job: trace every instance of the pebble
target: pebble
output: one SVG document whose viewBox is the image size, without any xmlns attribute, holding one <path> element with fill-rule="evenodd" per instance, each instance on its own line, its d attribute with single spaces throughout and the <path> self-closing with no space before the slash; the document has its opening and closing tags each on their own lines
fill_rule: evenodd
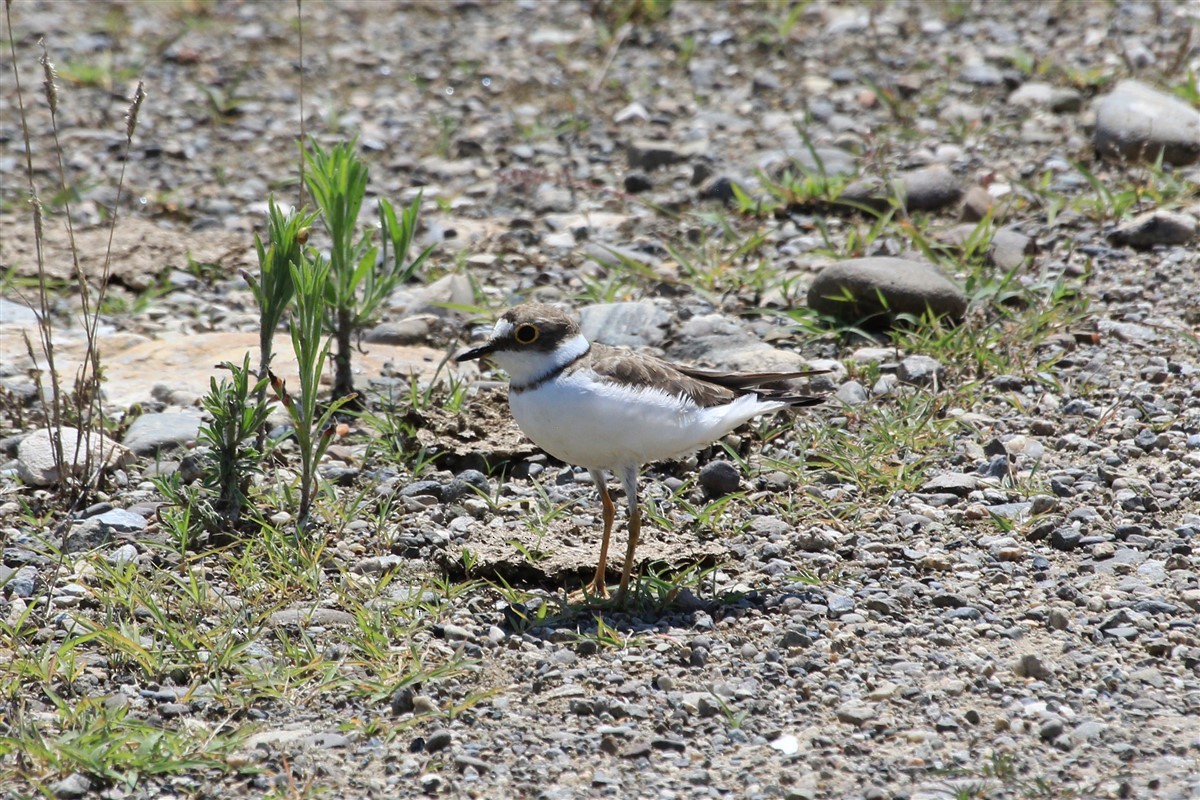
<svg viewBox="0 0 1200 800">
<path fill-rule="evenodd" d="M 137 558 L 138 552 L 136 545 L 127 543 L 122 545 L 113 552 L 107 556 L 107 561 L 112 564 L 119 566 L 131 563 Z"/>
<path fill-rule="evenodd" d="M 448 729 L 437 729 L 429 734 L 426 739 L 424 748 L 425 752 L 432 754 L 445 749 L 451 745 L 453 740 L 453 735 Z"/>
<path fill-rule="evenodd" d="M 935 476 L 921 485 L 920 492 L 946 492 L 963 498 L 975 490 L 979 485 L 979 478 L 974 475 L 959 473 L 950 473 Z"/>
<path fill-rule="evenodd" d="M 951 206 L 960 201 L 965 191 L 960 179 L 945 166 L 940 163 L 905 173 L 902 177 L 903 186 L 901 199 L 907 211 L 935 211 Z"/>
<path fill-rule="evenodd" d="M 652 190 L 654 187 L 653 183 L 644 172 L 633 171 L 626 174 L 623 180 L 624 190 L 630 194 L 640 194 Z"/>
<path fill-rule="evenodd" d="M 412 698 L 412 712 L 419 715 L 433 714 L 438 713 L 439 709 L 433 699 L 426 695 L 417 695 Z"/>
<path fill-rule="evenodd" d="M 659 168 L 686 161 L 694 155 L 698 155 L 703 150 L 698 145 L 682 146 L 663 141 L 641 139 L 630 142 L 626 147 L 626 156 L 630 169 L 651 172 Z"/>
<path fill-rule="evenodd" d="M 1080 546 L 1083 537 L 1079 530 L 1073 527 L 1065 526 L 1054 529 L 1050 535 L 1050 543 L 1053 548 L 1064 551 L 1070 551 L 1075 549 Z"/>
<path fill-rule="evenodd" d="M 402 498 L 410 498 L 422 496 L 430 496 L 440 501 L 443 496 L 443 484 L 434 480 L 421 480 L 409 484 L 402 488 L 399 493 Z"/>
<path fill-rule="evenodd" d="M 370 343 L 402 346 L 420 344 L 430 340 L 437 316 L 423 314 L 404 318 L 394 322 L 378 324 L 364 333 L 363 340 Z"/>
<path fill-rule="evenodd" d="M 719 314 L 705 314 L 692 317 L 682 325 L 666 355 L 670 358 L 681 363 L 703 364 L 714 371 L 752 372 L 773 371 L 800 371 L 808 368 L 808 360 L 796 351 L 773 346 L 747 330 L 741 323 Z"/>
<path fill-rule="evenodd" d="M 408 318 L 427 315 L 439 318 L 444 318 L 455 314 L 454 307 L 472 306 L 475 301 L 470 276 L 459 272 L 450 272 L 432 283 L 413 289 L 402 289 L 395 292 L 388 299 L 389 308 L 400 318 Z"/>
<path fill-rule="evenodd" d="M 850 380 L 839 386 L 835 394 L 835 398 L 840 402 L 847 406 L 852 407 L 860 405 L 869 401 L 869 395 L 866 389 L 862 384 L 855 380 Z"/>
<path fill-rule="evenodd" d="M 479 470 L 469 469 L 461 472 L 448 484 L 444 488 L 441 493 L 441 500 L 446 503 L 452 503 L 464 498 L 474 499 L 489 497 L 492 493 L 492 485 L 490 479 Z"/>
<path fill-rule="evenodd" d="M 946 370 L 940 363 L 931 357 L 921 355 L 907 356 L 901 362 L 897 371 L 897 376 L 902 382 L 922 386 L 936 386 L 945 376 Z"/>
<path fill-rule="evenodd" d="M 72 527 L 64 545 L 65 552 L 76 553 L 92 551 L 101 548 L 112 540 L 115 529 L 96 518 L 92 518 L 84 521 Z"/>
<path fill-rule="evenodd" d="M 975 60 L 964 67 L 960 78 L 969 83 L 982 86 L 999 86 L 1003 81 L 1003 77 L 999 69 L 988 63 Z"/>
<path fill-rule="evenodd" d="M 7 590 L 15 597 L 24 598 L 32 597 L 37 586 L 38 580 L 38 573 L 37 568 L 31 565 L 25 565 L 10 573 L 8 578 L 4 585 Z"/>
<path fill-rule="evenodd" d="M 147 519 L 140 514 L 122 509 L 112 509 L 96 516 L 89 517 L 87 521 L 107 526 L 114 532 L 121 533 L 138 533 L 145 530 L 147 526 Z"/>
<path fill-rule="evenodd" d="M 841 616 L 853 612 L 855 608 L 855 604 L 853 598 L 843 595 L 835 595 L 828 596 L 826 603 L 830 616 Z"/>
<path fill-rule="evenodd" d="M 83 797 L 91 791 L 92 783 L 88 777 L 80 773 L 73 773 L 58 781 L 50 786 L 50 791 L 56 798 L 72 798 Z"/>
<path fill-rule="evenodd" d="M 1048 682 L 1054 675 L 1053 669 L 1039 656 L 1035 654 L 1025 654 L 1017 658 L 1013 665 L 1013 671 L 1019 676 Z"/>
<path fill-rule="evenodd" d="M 301 740 L 302 747 L 320 750 L 328 750 L 345 748 L 349 747 L 353 744 L 353 740 L 349 737 L 339 733 L 327 732 L 323 732 L 308 736 Z"/>
<path fill-rule="evenodd" d="M 965 222 L 976 223 L 986 218 L 991 213 L 994 220 L 1000 217 L 999 208 L 988 191 L 979 185 L 971 185 L 963 196 L 963 203 L 960 216 Z M 972 233 L 977 226 L 971 225 Z"/>
<path fill-rule="evenodd" d="M 1008 96 L 1008 104 L 1021 107 L 1044 107 L 1056 113 L 1073 113 L 1081 110 L 1083 103 L 1083 95 L 1075 89 L 1055 87 L 1051 84 L 1035 81 L 1031 81 L 1023 84 Z"/>
<path fill-rule="evenodd" d="M 784 734 L 773 740 L 769 743 L 771 747 L 788 756 L 797 754 L 800 749 L 800 740 L 794 734 Z"/>
<path fill-rule="evenodd" d="M 460 626 L 451 624 L 445 624 L 440 627 L 441 634 L 447 641 L 473 641 L 475 637 L 470 630 Z"/>
<path fill-rule="evenodd" d="M 1056 717 L 1050 717 L 1041 724 L 1039 731 L 1039 737 L 1044 741 L 1053 741 L 1063 734 L 1065 727 L 1063 720 Z"/>
<path fill-rule="evenodd" d="M 875 705 L 853 701 L 841 704 L 836 710 L 836 715 L 839 721 L 860 727 L 876 717 L 877 711 Z"/>
</svg>

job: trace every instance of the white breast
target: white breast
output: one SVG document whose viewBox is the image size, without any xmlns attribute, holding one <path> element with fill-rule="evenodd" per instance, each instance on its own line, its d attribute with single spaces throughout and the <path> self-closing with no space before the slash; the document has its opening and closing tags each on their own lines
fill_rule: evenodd
<svg viewBox="0 0 1200 800">
<path fill-rule="evenodd" d="M 786 406 L 781 402 L 763 401 L 749 394 L 719 407 L 701 408 L 691 401 L 655 389 L 630 387 L 600 381 L 588 369 L 562 375 L 533 390 L 510 393 L 510 405 L 516 421 L 529 438 L 553 456 L 565 462 L 591 469 L 618 469 L 683 456 L 714 441 L 751 418 Z"/>
</svg>

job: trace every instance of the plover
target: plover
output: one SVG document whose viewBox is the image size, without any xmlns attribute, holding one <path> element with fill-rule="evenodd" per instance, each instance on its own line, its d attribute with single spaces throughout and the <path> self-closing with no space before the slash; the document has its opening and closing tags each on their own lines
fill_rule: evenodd
<svg viewBox="0 0 1200 800">
<path fill-rule="evenodd" d="M 486 343 L 457 355 L 457 362 L 489 357 L 509 375 L 509 406 L 520 428 L 536 445 L 563 462 L 588 469 L 601 496 L 604 526 L 599 561 L 589 590 L 597 596 L 606 597 L 607 553 L 616 510 L 606 487 L 606 470 L 618 476 L 624 487 L 628 505 L 628 543 L 616 600 L 618 606 L 625 602 L 640 533 L 638 478 L 642 464 L 682 457 L 709 444 L 756 416 L 786 408 L 815 405 L 824 399 L 761 386 L 825 372 L 739 373 L 710 372 L 677 365 L 649 355 L 589 342 L 571 316 L 553 306 L 532 303 L 515 306 L 499 317 Z"/>
</svg>

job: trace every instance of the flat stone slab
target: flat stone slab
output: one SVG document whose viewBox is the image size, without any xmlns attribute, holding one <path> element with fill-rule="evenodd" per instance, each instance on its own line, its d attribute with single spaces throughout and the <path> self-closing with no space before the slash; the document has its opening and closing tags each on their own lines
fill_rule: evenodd
<svg viewBox="0 0 1200 800">
<path fill-rule="evenodd" d="M 256 258 L 252 239 L 234 232 L 211 230 L 197 232 L 166 226 L 135 216 L 121 216 L 112 234 L 112 250 L 109 264 L 110 278 L 134 290 L 146 289 L 166 267 L 185 268 L 190 260 L 200 263 L 218 265 L 225 274 L 235 274 L 239 268 L 256 269 Z M 0 214 L 0 237 L 5 243 L 5 263 L 15 267 L 17 275 L 29 277 L 39 274 L 34 235 L 28 214 Z M 73 261 L 67 232 L 62 225 L 46 225 L 43 246 L 47 277 L 73 281 Z M 107 225 L 75 229 L 75 236 L 81 269 L 94 279 L 102 273 L 110 230 Z"/>
<path fill-rule="evenodd" d="M 103 391 L 107 404 L 122 407 L 149 400 L 156 386 L 164 385 L 199 397 L 208 392 L 210 376 L 227 377 L 229 372 L 216 366 L 227 361 L 240 364 L 245 354 L 251 353 L 251 366 L 257 368 L 258 335 L 251 332 L 221 332 L 186 335 L 170 334 L 154 339 L 130 334 L 117 334 L 101 340 L 101 361 L 104 371 Z M 411 374 L 427 379 L 432 378 L 445 355 L 442 351 L 422 345 L 393 345 L 363 342 L 360 349 L 355 349 L 352 364 L 358 388 L 366 387 L 367 379 L 382 374 L 385 364 L 390 374 Z M 293 388 L 298 386 L 298 368 L 289 337 L 285 332 L 274 337 L 275 357 L 271 368 Z M 85 347 L 81 339 L 65 336 L 56 340 L 56 363 L 61 375 L 73 375 L 82 363 Z M 0 324 L 0 352 L 15 354 L 18 367 L 23 369 L 29 366 L 22 337 L 25 326 Z M 332 375 L 331 357 L 326 369 Z"/>
<path fill-rule="evenodd" d="M 499 578 L 513 585 L 565 586 L 568 590 L 578 589 L 593 577 L 599 555 L 602 533 L 599 494 L 595 496 L 596 525 L 576 525 L 568 520 L 553 520 L 543 531 L 489 527 L 481 522 L 473 524 L 468 533 L 466 548 L 475 557 L 470 577 Z M 694 530 L 684 529 L 660 530 L 644 520 L 636 555 L 636 564 L 646 568 L 684 569 L 697 564 L 712 565 L 729 556 L 728 550 L 718 542 L 702 541 Z M 618 583 L 627 541 L 623 514 L 614 527 L 609 550 L 608 575 L 611 586 Z M 461 550 L 452 548 L 435 555 L 441 566 L 453 575 L 462 575 L 463 565 Z"/>
</svg>

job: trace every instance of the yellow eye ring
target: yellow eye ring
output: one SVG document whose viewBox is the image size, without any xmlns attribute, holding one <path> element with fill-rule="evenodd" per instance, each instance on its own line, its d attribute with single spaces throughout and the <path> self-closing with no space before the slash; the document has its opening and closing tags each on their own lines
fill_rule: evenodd
<svg viewBox="0 0 1200 800">
<path fill-rule="evenodd" d="M 528 323 L 518 326 L 514 332 L 514 340 L 523 345 L 528 345 L 534 343 L 539 338 L 540 332 L 537 326 Z"/>
</svg>

